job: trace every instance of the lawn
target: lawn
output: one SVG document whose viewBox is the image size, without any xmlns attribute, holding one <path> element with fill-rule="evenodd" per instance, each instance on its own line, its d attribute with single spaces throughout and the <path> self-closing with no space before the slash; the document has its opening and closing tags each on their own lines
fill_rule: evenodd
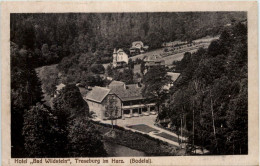
<svg viewBox="0 0 260 166">
<path fill-rule="evenodd" d="M 164 48 L 160 48 L 158 49 L 149 51 L 145 53 L 133 56 L 134 57 L 130 57 L 130 60 L 131 58 L 134 62 L 137 58 L 142 59 L 146 56 L 159 55 L 163 53 L 164 53 Z"/>
<path fill-rule="evenodd" d="M 43 66 L 35 69 L 36 72 L 39 79 L 41 80 L 45 77 L 43 76 L 46 75 L 47 70 L 49 74 L 50 73 L 57 73 L 58 75 L 59 70 L 58 72 L 57 65 L 59 64 L 52 64 L 54 65 Z M 44 102 L 46 105 L 51 107 L 52 97 L 44 92 L 44 89 L 43 92 L 44 93 L 43 96 L 44 98 L 42 99 L 46 102 Z M 42 86 L 43 88 L 43 85 Z"/>
<path fill-rule="evenodd" d="M 173 61 L 178 61 L 182 60 L 182 59 L 184 56 L 185 52 L 180 52 L 182 53 L 173 54 L 162 58 L 164 61 L 165 59 L 165 64 L 167 65 L 171 65 Z M 188 51 L 192 53 L 193 53 L 197 51 L 197 49 L 193 49 L 193 50 Z"/>
<path fill-rule="evenodd" d="M 178 138 L 172 135 L 168 134 L 164 132 L 160 133 L 154 135 L 156 135 L 164 138 L 175 142 L 178 142 Z"/>
<path fill-rule="evenodd" d="M 148 133 L 153 131 L 158 132 L 158 130 L 148 126 L 144 124 L 140 124 L 138 125 L 134 125 L 128 126 L 126 127 L 130 128 L 143 132 Z"/>
<path fill-rule="evenodd" d="M 52 73 L 58 73 L 59 72 L 57 68 L 57 65 L 59 64 L 52 64 L 54 65 L 43 66 L 35 69 L 37 74 L 39 75 L 37 76 L 41 79 L 40 80 L 42 79 L 44 74 L 47 70 L 51 72 Z"/>
</svg>

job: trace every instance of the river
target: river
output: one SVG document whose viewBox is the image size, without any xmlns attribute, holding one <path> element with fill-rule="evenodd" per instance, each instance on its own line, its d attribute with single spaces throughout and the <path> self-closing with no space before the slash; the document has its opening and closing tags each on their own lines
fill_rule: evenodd
<svg viewBox="0 0 260 166">
<path fill-rule="evenodd" d="M 132 149 L 125 146 L 120 145 L 113 143 L 105 141 L 104 142 L 104 147 L 106 150 L 108 154 L 108 157 L 125 157 L 136 156 L 140 157 L 143 156 L 147 156 L 144 152 Z"/>
</svg>

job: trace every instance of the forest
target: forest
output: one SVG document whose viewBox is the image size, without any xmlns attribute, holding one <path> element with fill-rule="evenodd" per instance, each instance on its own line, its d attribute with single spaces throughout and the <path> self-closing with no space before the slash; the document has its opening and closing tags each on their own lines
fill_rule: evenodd
<svg viewBox="0 0 260 166">
<path fill-rule="evenodd" d="M 112 62 L 112 54 L 114 48 L 121 48 L 128 54 L 132 42 L 140 40 L 152 50 L 157 48 L 161 48 L 163 43 L 176 40 L 189 41 L 209 35 L 210 36 L 218 35 L 226 25 L 236 21 L 242 21 L 246 19 L 246 14 L 243 12 L 183 12 L 169 13 L 166 12 L 162 13 L 90 13 L 38 14 L 11 14 L 11 41 L 18 45 L 19 49 L 28 50 L 32 53 L 34 60 L 31 64 L 35 67 L 57 63 L 59 63 L 58 68 L 63 75 L 62 82 L 67 83 L 86 83 L 86 77 L 90 78 L 101 86 L 100 77 L 91 71 L 91 64 L 100 64 Z"/>
<path fill-rule="evenodd" d="M 85 103 L 79 90 L 75 85 L 68 85 L 59 92 L 53 100 L 53 109 L 44 104 L 43 95 L 41 83 L 32 64 L 34 59 L 32 52 L 19 48 L 16 44 L 12 43 L 11 48 L 11 130 L 11 143 L 12 147 L 11 152 L 11 157 L 19 158 L 22 157 L 28 158 L 29 157 L 35 158 L 48 157 L 67 157 L 90 156 L 107 156 L 106 152 L 101 141 L 102 137 L 89 120 L 89 113 L 87 104 Z"/>
<path fill-rule="evenodd" d="M 209 35 L 213 36 L 222 33 L 219 40 L 212 42 L 208 50 L 201 49 L 192 55 L 186 54 L 183 60 L 177 63 L 177 67 L 181 74 L 181 78 L 175 84 L 169 95 L 172 100 L 168 100 L 159 116 L 163 118 L 168 117 L 173 121 L 178 128 L 182 127 L 191 133 L 189 140 L 190 145 L 198 145 L 210 149 L 213 154 L 247 154 L 247 42 L 247 27 L 242 24 L 234 24 L 246 20 L 246 14 L 242 12 L 183 12 L 178 13 L 80 13 L 48 14 L 19 14 L 15 13 L 11 14 L 10 34 L 11 38 L 10 46 L 11 58 L 11 131 L 12 157 L 58 157 L 93 156 L 106 156 L 102 141 L 102 136 L 88 119 L 90 114 L 75 83 L 86 83 L 90 85 L 96 85 L 103 86 L 101 79 L 97 74 L 103 73 L 105 69 L 100 64 L 111 62 L 112 53 L 114 48 L 123 48 L 127 53 L 133 41 L 140 40 L 147 44 L 151 50 L 162 47 L 162 43 L 177 40 L 189 41 Z M 53 109 L 44 104 L 42 84 L 48 94 L 53 95 L 57 85 L 58 73 L 63 76 L 62 81 L 68 85 L 53 99 Z M 51 64 L 57 64 L 58 72 L 49 74 L 44 83 L 38 79 L 35 68 Z M 128 69 L 119 74 L 112 71 L 108 73 L 117 79 L 132 83 L 133 71 Z M 225 28 L 225 24 L 231 24 L 233 26 Z M 143 81 L 150 82 L 148 78 Z"/>
<path fill-rule="evenodd" d="M 45 64 L 58 63 L 64 56 L 91 53 L 98 57 L 95 59 L 99 62 L 109 62 L 112 52 L 114 48 L 122 48 L 128 52 L 132 42 L 140 40 L 149 45 L 150 49 L 161 47 L 163 42 L 168 42 L 176 40 L 190 41 L 196 39 L 209 35 L 213 36 L 218 34 L 225 25 L 230 23 L 235 20 L 239 21 L 247 19 L 244 12 L 184 12 L 168 13 L 163 13 L 89 13 L 39 14 L 34 13 L 30 14 L 11 14 L 11 41 L 15 43 L 20 47 L 24 47 L 33 51 L 39 60 L 35 65 L 37 66 Z"/>
<path fill-rule="evenodd" d="M 204 147 L 209 150 L 213 154 L 248 154 L 248 79 L 247 26 L 243 24 L 239 23 L 229 28 L 226 28 L 222 33 L 219 40 L 213 41 L 207 50 L 201 49 L 192 54 L 187 53 L 181 61 L 177 63 L 177 68 L 181 73 L 181 77 L 175 83 L 170 93 L 170 97 L 164 106 L 163 110 L 159 116 L 161 119 L 166 118 L 170 118 L 178 130 L 181 128 L 189 132 L 189 144 L 192 150 L 195 145 Z"/>
</svg>

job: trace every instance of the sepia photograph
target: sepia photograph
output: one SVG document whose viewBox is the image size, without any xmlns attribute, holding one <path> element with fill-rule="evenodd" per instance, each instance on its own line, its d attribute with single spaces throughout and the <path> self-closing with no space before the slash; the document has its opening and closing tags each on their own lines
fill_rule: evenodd
<svg viewBox="0 0 260 166">
<path fill-rule="evenodd" d="M 10 101 L 9 111 L 10 117 L 9 133 L 10 141 L 10 158 L 17 164 L 30 164 L 49 163 L 62 163 L 69 164 L 72 158 L 74 163 L 97 164 L 107 163 L 104 159 L 112 159 L 110 164 L 122 164 L 126 162 L 119 157 L 131 157 L 130 164 L 153 164 L 152 157 L 168 157 L 189 156 L 193 157 L 214 156 L 249 156 L 249 59 L 249 19 L 247 10 L 228 11 L 133 11 L 87 12 L 13 12 L 9 14 L 9 53 L 10 63 L 9 67 L 10 77 L 9 91 Z M 26 158 L 33 158 L 30 163 Z"/>
<path fill-rule="evenodd" d="M 165 13 L 75 13 L 51 14 L 27 13 L 11 14 L 10 27 L 11 43 L 11 129 L 12 157 L 87 157 L 124 156 L 153 156 L 243 154 L 248 154 L 248 107 L 247 96 L 248 88 L 247 67 L 247 18 L 246 12 L 169 12 Z"/>
</svg>

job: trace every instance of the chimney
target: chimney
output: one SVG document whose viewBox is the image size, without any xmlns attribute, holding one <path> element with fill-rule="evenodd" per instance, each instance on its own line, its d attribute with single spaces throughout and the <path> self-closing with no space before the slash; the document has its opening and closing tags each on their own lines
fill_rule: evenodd
<svg viewBox="0 0 260 166">
<path fill-rule="evenodd" d="M 118 53 L 116 52 L 116 48 L 114 48 L 114 50 L 113 54 L 114 54 Z"/>
</svg>

